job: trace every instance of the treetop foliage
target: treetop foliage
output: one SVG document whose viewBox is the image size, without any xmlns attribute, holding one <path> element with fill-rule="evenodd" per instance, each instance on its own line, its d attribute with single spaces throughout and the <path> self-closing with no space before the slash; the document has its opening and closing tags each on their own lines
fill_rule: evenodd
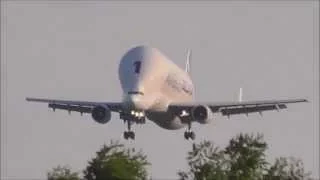
<svg viewBox="0 0 320 180">
<path fill-rule="evenodd" d="M 228 145 L 223 149 L 221 149 L 212 142 L 208 141 L 203 141 L 198 144 L 194 144 L 192 150 L 188 152 L 187 160 L 189 167 L 189 171 L 179 171 L 178 174 L 181 180 L 193 179 L 198 180 L 212 179 L 223 180 L 235 179 L 238 180 L 281 180 L 286 180 L 305 179 L 309 177 L 310 173 L 305 173 L 301 159 L 300 161 L 293 158 L 286 158 L 282 157 L 278 158 L 274 164 L 272 165 L 266 161 L 266 157 L 265 152 L 268 147 L 261 134 L 254 135 L 244 134 L 240 133 L 235 137 L 230 140 Z"/>
<path fill-rule="evenodd" d="M 48 180 L 80 180 L 79 176 L 77 172 L 71 172 L 71 168 L 68 166 L 60 166 L 60 165 L 56 167 L 52 169 L 53 170 L 47 173 Z"/>
<path fill-rule="evenodd" d="M 244 134 L 240 133 L 235 137 L 231 139 L 226 147 L 222 148 L 216 146 L 213 142 L 205 140 L 197 144 L 193 144 L 192 149 L 187 153 L 188 171 L 179 171 L 178 175 L 181 180 L 186 180 L 190 179 L 195 180 L 303 180 L 310 179 L 311 173 L 304 170 L 303 161 L 292 157 L 278 157 L 273 164 L 266 161 L 266 157 L 265 152 L 268 147 L 264 139 L 262 134 Z M 95 154 L 95 155 L 88 163 L 86 167 L 83 171 L 83 180 L 144 180 L 148 178 L 146 167 L 151 164 L 147 161 L 147 157 L 141 150 L 137 151 L 135 148 L 127 148 L 118 141 L 111 141 L 108 145 L 104 144 Z M 77 172 L 72 172 L 68 166 L 59 166 L 47 173 L 48 180 L 81 180 Z"/>
<path fill-rule="evenodd" d="M 120 179 L 118 180 L 128 179 L 137 180 L 146 179 L 147 175 L 146 166 L 150 164 L 147 160 L 147 157 L 140 151 L 136 151 L 135 148 L 125 148 L 123 144 L 121 144 L 117 141 L 115 142 L 111 141 L 110 145 L 104 145 L 97 153 L 96 151 L 96 156 L 92 160 L 88 162 L 87 168 L 83 171 L 85 180 L 115 179 L 114 180 Z"/>
</svg>

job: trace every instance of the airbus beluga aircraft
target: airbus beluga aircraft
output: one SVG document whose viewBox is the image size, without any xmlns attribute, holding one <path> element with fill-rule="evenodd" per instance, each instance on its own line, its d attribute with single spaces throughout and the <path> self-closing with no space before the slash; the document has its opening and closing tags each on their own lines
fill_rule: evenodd
<svg viewBox="0 0 320 180">
<path fill-rule="evenodd" d="M 180 68 L 156 48 L 144 46 L 139 46 L 131 49 L 123 56 L 120 62 L 118 72 L 119 78 L 123 92 L 123 97 L 121 102 L 95 102 L 51 99 L 29 98 L 25 100 L 30 101 L 48 103 L 49 108 L 66 110 L 70 112 L 74 111 L 82 113 L 89 113 L 96 122 L 104 124 L 110 121 L 111 117 L 111 112 L 117 112 L 127 125 L 128 131 L 124 132 L 124 139 L 135 139 L 135 135 L 131 128 L 132 124 L 136 124 L 145 123 L 146 119 L 150 120 L 163 128 L 170 130 L 174 130 L 187 127 L 187 129 L 184 134 L 185 139 L 195 139 L 195 134 L 191 129 L 191 123 L 196 122 L 202 124 L 207 124 L 213 121 L 213 113 L 221 113 L 226 116 L 237 114 L 245 114 L 257 112 L 261 114 L 262 111 L 277 110 L 287 108 L 286 104 L 290 103 L 307 102 L 306 99 L 270 100 L 262 101 L 247 101 L 223 102 L 218 103 L 211 102 L 205 103 L 195 102 L 193 97 L 194 93 L 194 87 L 189 74 L 189 70 L 190 50 L 188 53 L 185 69 Z"/>
</svg>

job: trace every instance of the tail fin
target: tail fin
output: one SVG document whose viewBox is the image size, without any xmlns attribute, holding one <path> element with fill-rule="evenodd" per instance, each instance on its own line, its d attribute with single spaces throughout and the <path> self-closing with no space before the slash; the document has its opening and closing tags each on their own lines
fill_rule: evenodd
<svg viewBox="0 0 320 180">
<path fill-rule="evenodd" d="M 191 55 L 191 51 L 189 48 L 187 51 L 187 56 L 186 60 L 185 71 L 188 73 L 190 73 L 190 65 Z"/>
<path fill-rule="evenodd" d="M 187 54 L 185 68 L 185 72 L 189 74 L 189 75 L 191 79 L 191 50 L 189 49 L 187 49 Z M 195 89 L 193 85 L 193 92 L 192 94 L 194 100 L 195 98 Z"/>
<path fill-rule="evenodd" d="M 243 96 L 242 92 L 242 88 L 240 88 L 239 91 L 239 102 L 242 102 L 242 96 Z"/>
</svg>

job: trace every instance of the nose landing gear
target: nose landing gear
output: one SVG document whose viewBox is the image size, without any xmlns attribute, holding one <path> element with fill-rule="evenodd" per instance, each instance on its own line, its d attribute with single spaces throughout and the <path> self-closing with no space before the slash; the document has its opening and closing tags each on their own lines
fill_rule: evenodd
<svg viewBox="0 0 320 180">
<path fill-rule="evenodd" d="M 140 124 L 144 124 L 145 122 L 145 117 L 144 112 L 139 112 L 131 111 L 131 113 L 127 113 L 121 112 L 120 115 L 120 119 L 124 120 L 125 123 L 127 123 L 127 127 L 128 131 L 125 131 L 123 134 L 124 139 L 126 139 L 126 140 L 130 139 L 134 140 L 135 138 L 135 134 L 132 130 L 131 132 L 131 126 L 133 123 Z"/>
<path fill-rule="evenodd" d="M 124 137 L 126 140 L 131 138 L 133 141 L 135 138 L 135 134 L 132 130 L 131 132 L 131 124 L 129 120 L 128 122 L 128 131 L 125 131 L 124 133 Z"/>
</svg>

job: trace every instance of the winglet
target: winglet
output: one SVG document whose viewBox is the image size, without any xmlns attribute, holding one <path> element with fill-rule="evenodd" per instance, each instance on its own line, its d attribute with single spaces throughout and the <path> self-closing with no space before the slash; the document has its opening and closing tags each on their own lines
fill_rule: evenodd
<svg viewBox="0 0 320 180">
<path fill-rule="evenodd" d="M 239 93 L 239 102 L 242 102 L 242 88 L 240 88 Z"/>
<path fill-rule="evenodd" d="M 190 73 L 190 65 L 191 55 L 191 51 L 189 48 L 187 51 L 187 56 L 186 60 L 185 71 L 188 73 Z"/>
</svg>

